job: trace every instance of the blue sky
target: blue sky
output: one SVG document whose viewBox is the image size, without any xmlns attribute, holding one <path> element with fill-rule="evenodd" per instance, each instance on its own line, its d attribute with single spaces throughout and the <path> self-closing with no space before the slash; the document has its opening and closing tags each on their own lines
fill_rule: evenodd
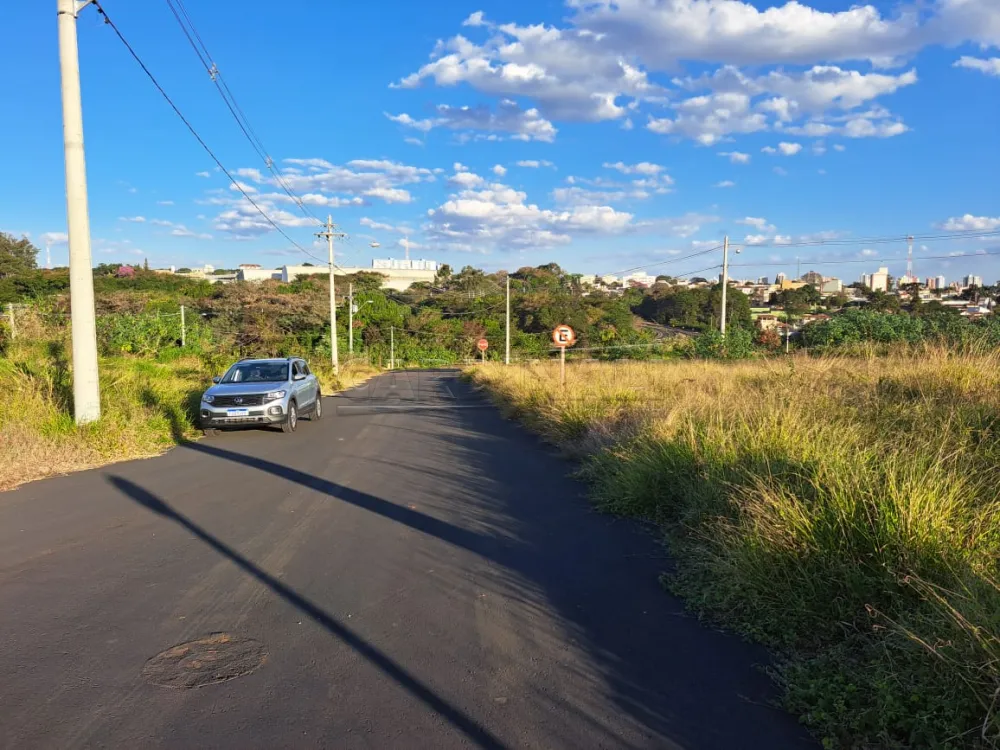
<svg viewBox="0 0 1000 750">
<path fill-rule="evenodd" d="M 719 252 L 681 259 L 719 244 L 726 233 L 742 248 L 732 275 L 755 276 L 811 268 L 852 281 L 887 257 L 894 275 L 905 271 L 905 243 L 867 240 L 914 233 L 917 275 L 1000 277 L 999 236 L 936 239 L 966 231 L 1000 231 L 1000 4 L 995 0 L 930 0 L 857 6 L 838 0 L 784 4 L 727 0 L 523 0 L 417 3 L 244 2 L 238 6 L 187 0 L 184 7 L 284 183 L 317 217 L 329 214 L 351 238 L 341 245 L 340 263 L 367 265 L 373 254 L 401 256 L 400 237 L 409 235 L 413 256 L 496 269 L 555 262 L 580 273 L 609 273 L 644 265 L 653 273 L 681 274 L 719 263 Z M 179 121 L 92 6 L 78 19 L 94 262 L 150 260 L 151 266 L 256 263 L 275 266 L 312 260 L 277 233 L 223 175 Z M 65 214 L 55 3 L 19 3 L 7 9 L 1 96 L 13 105 L 0 123 L 9 177 L 0 186 L 0 228 L 50 245 L 54 264 L 66 263 Z M 234 121 L 165 2 L 104 1 L 102 6 L 195 128 L 264 211 L 307 251 L 323 257 L 314 222 L 286 195 Z"/>
</svg>

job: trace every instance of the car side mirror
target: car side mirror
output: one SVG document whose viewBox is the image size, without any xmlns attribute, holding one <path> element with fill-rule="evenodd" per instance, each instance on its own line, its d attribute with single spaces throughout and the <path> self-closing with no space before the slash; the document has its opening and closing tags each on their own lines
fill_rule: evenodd
<svg viewBox="0 0 1000 750">
<path fill-rule="evenodd" d="M 220 383 L 222 379 L 221 376 L 216 376 L 212 378 L 212 382 L 216 384 Z"/>
<path fill-rule="evenodd" d="M 293 377 L 293 381 L 300 381 L 305 380 L 306 376 L 302 374 L 295 374 Z"/>
</svg>

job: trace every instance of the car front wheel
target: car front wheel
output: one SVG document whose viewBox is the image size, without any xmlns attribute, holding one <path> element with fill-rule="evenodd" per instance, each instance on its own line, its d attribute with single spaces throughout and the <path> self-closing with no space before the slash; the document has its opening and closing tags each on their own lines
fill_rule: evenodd
<svg viewBox="0 0 1000 750">
<path fill-rule="evenodd" d="M 316 399 L 315 406 L 312 414 L 310 418 L 313 422 L 322 419 L 323 414 L 322 399 L 322 395 L 318 393 Z"/>
<path fill-rule="evenodd" d="M 288 415 L 286 420 L 281 427 L 282 431 L 287 434 L 293 433 L 297 429 L 298 416 L 297 407 L 295 402 L 290 402 L 288 410 Z"/>
</svg>

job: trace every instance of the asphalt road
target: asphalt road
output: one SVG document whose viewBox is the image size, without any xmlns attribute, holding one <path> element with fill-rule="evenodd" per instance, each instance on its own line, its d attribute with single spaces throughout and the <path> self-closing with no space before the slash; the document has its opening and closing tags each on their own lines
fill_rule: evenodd
<svg viewBox="0 0 1000 750">
<path fill-rule="evenodd" d="M 37 482 L 0 496 L 0 748 L 144 747 L 210 748 L 677 748 L 733 750 L 813 747 L 793 718 L 768 706 L 774 691 L 758 667 L 766 655 L 689 617 L 656 580 L 668 563 L 648 532 L 590 511 L 568 463 L 499 415 L 451 372 L 393 373 L 329 401 L 322 422 L 302 421 L 295 435 L 258 431 L 232 433 L 176 448 L 164 456 Z M 165 649 L 214 634 L 246 648 L 227 666 L 226 647 L 207 653 Z M 198 687 L 180 686 L 199 675 L 229 680 Z"/>
</svg>

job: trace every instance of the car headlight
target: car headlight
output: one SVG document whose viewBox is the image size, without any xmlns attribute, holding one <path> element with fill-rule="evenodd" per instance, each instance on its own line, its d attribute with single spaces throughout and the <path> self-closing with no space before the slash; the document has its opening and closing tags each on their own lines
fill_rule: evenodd
<svg viewBox="0 0 1000 750">
<path fill-rule="evenodd" d="M 205 403 L 209 403 L 210 404 L 214 403 L 215 397 L 214 395 L 205 393 L 202 398 L 202 399 Z"/>
<path fill-rule="evenodd" d="M 266 400 L 271 401 L 280 399 L 284 398 L 286 394 L 285 390 L 276 391 L 270 392 L 266 394 Z"/>
</svg>

